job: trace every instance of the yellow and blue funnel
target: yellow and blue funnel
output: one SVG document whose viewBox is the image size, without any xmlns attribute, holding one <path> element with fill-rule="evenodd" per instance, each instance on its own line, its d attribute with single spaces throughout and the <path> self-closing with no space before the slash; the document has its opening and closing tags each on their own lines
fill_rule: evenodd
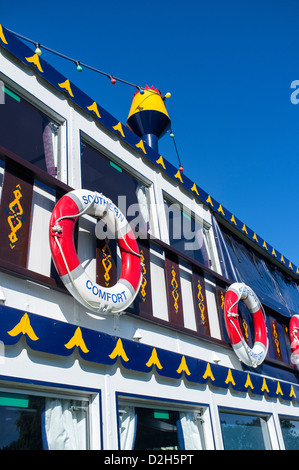
<svg viewBox="0 0 299 470">
<path fill-rule="evenodd" d="M 163 136 L 170 127 L 171 122 L 160 92 L 153 87 L 149 88 L 147 85 L 144 90 L 138 91 L 135 93 L 127 121 L 127 125 L 131 130 L 145 141 L 149 146 L 158 151 L 158 139 Z"/>
</svg>

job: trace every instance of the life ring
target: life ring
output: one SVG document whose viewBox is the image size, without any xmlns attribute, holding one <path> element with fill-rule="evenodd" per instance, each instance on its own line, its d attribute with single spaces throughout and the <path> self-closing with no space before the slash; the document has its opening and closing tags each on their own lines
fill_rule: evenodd
<svg viewBox="0 0 299 470">
<path fill-rule="evenodd" d="M 299 369 L 299 337 L 298 339 L 299 333 L 299 315 L 293 315 L 290 320 L 289 327 L 289 332 L 291 351 L 291 362 L 296 365 L 297 369 Z"/>
<path fill-rule="evenodd" d="M 71 191 L 62 197 L 55 206 L 50 219 L 49 236 L 52 258 L 57 271 L 64 285 L 77 301 L 95 313 L 119 313 L 123 311 L 131 304 L 138 292 L 141 280 L 141 267 L 139 249 L 134 235 L 125 217 L 112 201 L 101 194 L 83 189 Z M 120 277 L 117 283 L 111 287 L 104 287 L 91 280 L 80 263 L 75 247 L 74 238 L 74 231 L 77 220 L 85 213 L 100 219 L 107 227 L 110 233 L 114 234 L 121 253 L 122 267 Z"/>
<path fill-rule="evenodd" d="M 234 350 L 240 361 L 249 366 L 254 368 L 261 364 L 265 358 L 268 350 L 268 342 L 267 331 L 263 312 L 259 300 L 253 291 L 253 290 L 243 283 L 233 283 L 228 289 L 225 296 L 224 312 L 225 316 L 225 323 L 228 336 Z M 251 349 L 246 342 L 241 331 L 238 318 L 238 303 L 240 300 L 244 301 L 252 317 L 255 336 L 255 340 L 253 348 Z"/>
</svg>

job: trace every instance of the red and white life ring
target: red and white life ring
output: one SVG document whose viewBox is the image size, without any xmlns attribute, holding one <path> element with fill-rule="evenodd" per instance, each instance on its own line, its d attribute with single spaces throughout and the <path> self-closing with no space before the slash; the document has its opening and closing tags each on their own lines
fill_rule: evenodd
<svg viewBox="0 0 299 470">
<path fill-rule="evenodd" d="M 82 189 L 69 192 L 60 199 L 54 208 L 50 221 L 49 233 L 50 245 L 53 261 L 57 271 L 65 286 L 77 301 L 95 313 L 119 313 L 123 311 L 131 304 L 139 290 L 141 279 L 141 267 L 139 249 L 134 235 L 125 217 L 112 201 L 101 194 Z M 88 214 L 100 219 L 115 236 L 121 253 L 122 265 L 120 277 L 117 283 L 111 287 L 104 287 L 91 280 L 80 263 L 74 244 L 74 231 L 77 220 L 84 214 Z"/>
<path fill-rule="evenodd" d="M 262 363 L 266 356 L 268 349 L 268 342 L 267 331 L 264 317 L 259 300 L 251 288 L 250 288 L 243 283 L 233 283 L 226 292 L 225 299 L 224 309 L 226 330 L 233 348 L 240 361 L 251 367 L 256 367 Z M 248 346 L 241 331 L 238 318 L 238 303 L 241 299 L 244 301 L 252 317 L 255 336 L 254 345 L 252 349 Z"/>
<path fill-rule="evenodd" d="M 291 362 L 296 365 L 296 366 L 299 370 L 299 319 L 299 315 L 293 315 L 290 320 L 289 328 L 289 332 L 291 351 Z"/>
</svg>

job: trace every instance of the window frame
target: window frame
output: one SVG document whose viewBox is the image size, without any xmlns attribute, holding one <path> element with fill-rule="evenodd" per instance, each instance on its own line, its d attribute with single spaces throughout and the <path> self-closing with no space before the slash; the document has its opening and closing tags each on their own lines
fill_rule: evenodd
<svg viewBox="0 0 299 470">
<path fill-rule="evenodd" d="M 67 151 L 67 119 L 60 114 L 51 107 L 14 81 L 7 76 L 0 72 L 0 86 L 4 85 L 26 102 L 37 111 L 46 116 L 49 120 L 57 129 L 56 135 L 53 142 L 53 148 L 57 153 L 54 157 L 57 161 L 57 172 L 56 179 L 67 184 L 68 178 Z M 20 156 L 26 163 L 27 161 Z M 34 166 L 31 162 L 27 162 Z M 5 97 L 5 92 L 3 92 L 3 93 Z"/>
<path fill-rule="evenodd" d="M 281 418 L 284 419 L 286 419 L 290 421 L 297 421 L 299 426 L 299 416 L 294 416 L 282 413 L 278 413 L 278 418 L 279 428 L 281 433 L 281 437 L 283 445 L 283 448 L 286 450 L 285 442 L 283 433 L 281 423 Z M 298 444 L 298 448 L 299 450 L 299 446 Z"/>
<path fill-rule="evenodd" d="M 202 426 L 200 434 L 201 436 L 201 440 L 202 450 L 211 450 L 215 449 L 215 444 L 214 433 L 212 425 L 210 404 L 179 400 L 154 396 L 148 396 L 117 391 L 115 392 L 116 414 L 117 430 L 118 450 L 121 450 L 120 441 L 120 422 L 119 409 L 123 406 L 127 405 L 158 410 L 171 410 L 181 412 L 191 412 L 200 414 L 199 418 L 202 422 Z"/>
<path fill-rule="evenodd" d="M 265 450 L 275 450 L 275 445 L 273 437 L 273 433 L 276 433 L 274 422 L 273 413 L 269 412 L 265 412 L 253 409 L 246 409 L 230 407 L 228 406 L 218 405 L 218 413 L 219 425 L 221 433 L 221 438 L 223 449 L 226 450 L 224 442 L 223 431 L 221 423 L 221 412 L 228 413 L 235 415 L 255 417 L 260 418 L 266 418 L 267 434 L 268 434 L 264 440 Z M 269 442 L 269 448 L 265 447 L 267 446 L 266 438 Z M 265 430 L 261 429 L 263 434 L 264 438 L 264 431 Z M 244 450 L 242 449 L 234 449 L 237 450 Z"/>
<path fill-rule="evenodd" d="M 212 242 L 213 237 L 211 235 L 212 225 L 205 220 L 196 213 L 196 211 L 182 203 L 177 200 L 166 191 L 162 189 L 162 198 L 164 206 L 163 211 L 165 219 L 165 223 L 167 234 L 167 243 L 171 245 L 169 228 L 166 214 L 165 209 L 165 204 L 175 205 L 180 208 L 181 215 L 191 218 L 196 224 L 202 226 L 204 237 L 205 244 L 207 251 L 210 263 L 211 263 L 207 268 L 217 271 L 216 260 L 216 254 Z M 196 206 L 194 201 L 190 199 L 190 205 L 193 205 L 195 210 Z M 184 251 L 185 254 L 192 259 L 194 258 L 190 255 L 188 255 L 188 252 Z"/>
<path fill-rule="evenodd" d="M 113 163 L 119 167 L 130 177 L 136 180 L 136 182 L 144 186 L 147 190 L 148 194 L 147 193 L 148 206 L 150 217 L 150 227 L 148 231 L 148 236 L 159 238 L 159 227 L 156 204 L 155 199 L 154 182 L 136 170 L 107 149 L 97 142 L 80 129 L 80 185 L 81 189 L 87 189 L 82 187 L 82 158 L 83 146 L 88 146 L 94 151 L 98 153 L 100 157 L 105 159 L 108 161 Z M 112 201 L 116 204 L 117 204 L 117 201 Z"/>
<path fill-rule="evenodd" d="M 15 394 L 36 396 L 44 398 L 54 398 L 63 400 L 77 400 L 83 402 L 88 402 L 88 408 L 86 416 L 86 450 L 90 450 L 97 447 L 101 451 L 103 447 L 102 408 L 102 401 L 101 390 L 99 389 L 88 388 L 63 384 L 24 379 L 22 378 L 18 379 L 5 377 L 0 376 L 0 392 Z M 98 419 L 93 414 L 94 406 L 97 402 L 98 401 Z M 97 436 L 94 436 L 95 426 L 97 426 Z"/>
</svg>

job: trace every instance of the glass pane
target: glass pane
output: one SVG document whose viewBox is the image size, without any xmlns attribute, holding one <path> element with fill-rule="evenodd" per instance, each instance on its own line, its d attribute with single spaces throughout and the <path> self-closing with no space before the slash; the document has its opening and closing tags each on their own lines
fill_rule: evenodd
<svg viewBox="0 0 299 470">
<path fill-rule="evenodd" d="M 38 397 L 28 396 L 13 394 L 1 394 L 0 409 L 0 450 L 40 450 L 43 448 L 42 437 L 41 416 L 44 405 L 44 398 Z"/>
<path fill-rule="evenodd" d="M 200 412 L 180 411 L 174 410 L 137 407 L 126 405 L 121 405 L 119 411 L 119 418 L 120 446 L 121 450 L 202 450 L 205 448 L 201 416 Z"/>
<path fill-rule="evenodd" d="M 179 419 L 179 412 L 175 411 L 159 410 L 144 408 L 135 408 L 137 415 L 137 423 L 136 436 L 134 450 L 159 449 L 165 449 L 174 450 L 179 449 L 179 445 L 177 427 L 177 423 Z"/>
<path fill-rule="evenodd" d="M 183 252 L 188 256 L 206 266 L 211 267 L 211 261 L 209 258 L 206 242 L 205 230 L 202 224 L 197 221 L 180 207 L 179 204 L 174 204 L 164 199 L 170 245 L 179 251 Z"/>
<path fill-rule="evenodd" d="M 149 201 L 148 188 L 118 165 L 88 145 L 83 144 L 81 158 L 82 180 L 82 188 L 98 192 L 111 199 L 116 206 L 123 212 L 129 222 L 131 222 L 136 226 L 146 232 L 150 231 L 150 222 Z"/>
<path fill-rule="evenodd" d="M 280 418 L 280 423 L 286 450 L 299 450 L 299 420 L 292 419 L 286 418 Z"/>
<path fill-rule="evenodd" d="M 88 448 L 88 434 L 87 430 L 88 414 L 88 403 L 76 400 L 48 398 L 21 394 L 16 394 L 0 392 L 0 450 L 37 450 L 48 449 L 63 450 L 67 449 L 82 450 Z"/>
<path fill-rule="evenodd" d="M 220 412 L 221 425 L 224 448 L 226 450 L 266 450 L 271 448 L 270 443 L 267 425 L 267 418 L 254 415 L 236 414 L 228 412 Z"/>
<path fill-rule="evenodd" d="M 1 106 L 0 121 L 0 127 L 1 131 L 0 140 L 0 145 L 41 169 L 53 175 L 57 175 L 57 170 L 55 160 L 53 140 L 55 133 L 55 125 L 50 122 L 49 118 L 13 91 L 5 86 L 1 85 L 4 91 L 4 105 Z"/>
</svg>

